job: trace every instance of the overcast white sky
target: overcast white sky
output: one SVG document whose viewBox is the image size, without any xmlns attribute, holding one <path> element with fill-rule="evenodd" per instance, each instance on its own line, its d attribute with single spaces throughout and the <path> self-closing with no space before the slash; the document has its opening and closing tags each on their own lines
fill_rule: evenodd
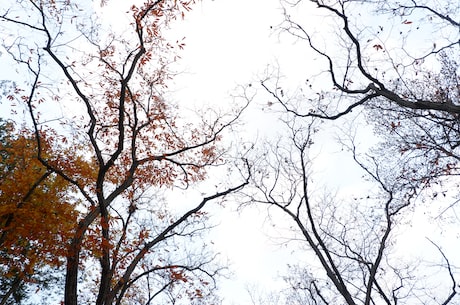
<svg viewBox="0 0 460 305">
<path fill-rule="evenodd" d="M 201 104 L 220 105 L 224 107 L 232 101 L 231 97 L 237 86 L 255 82 L 263 75 L 269 65 L 278 64 L 283 68 L 283 72 L 290 75 L 294 86 L 297 81 L 301 81 L 308 66 L 316 63 L 311 61 L 305 47 L 300 47 L 287 37 L 280 37 L 269 27 L 278 25 L 282 20 L 282 11 L 278 0 L 205 0 L 194 5 L 184 21 L 177 21 L 171 32 L 179 37 L 186 36 L 186 46 L 178 66 L 183 72 L 173 79 L 174 85 L 170 86 L 172 95 L 181 105 L 188 104 L 192 107 Z M 261 289 L 277 288 L 278 276 L 284 272 L 286 264 L 293 257 L 289 249 L 284 248 L 266 234 L 265 214 L 262 209 L 245 210 L 242 214 L 224 214 L 214 218 L 222 224 L 215 228 L 212 235 L 217 249 L 230 259 L 230 271 L 234 272 L 234 277 L 223 283 L 222 290 L 224 305 L 239 304 L 249 304 L 245 285 L 259 285 Z M 322 173 L 322 177 L 337 184 L 345 182 L 341 191 L 351 193 L 361 186 L 353 183 L 359 180 L 359 176 L 347 161 L 348 156 L 337 153 L 341 150 L 325 141 L 318 149 L 317 170 Z M 273 117 L 268 114 L 264 117 L 259 112 L 266 102 L 262 95 L 254 101 L 253 107 L 245 117 L 248 121 L 248 135 L 263 137 L 277 132 L 273 127 Z M 414 222 L 413 230 L 419 230 L 425 225 Z M 418 233 L 420 244 L 424 236 Z M 337 174 L 337 168 L 340 168 L 341 175 Z M 329 139 L 333 139 L 331 131 Z M 250 116 L 257 113 L 255 117 Z"/>
<path fill-rule="evenodd" d="M 244 85 L 258 80 L 268 65 L 279 59 L 280 47 L 277 36 L 272 34 L 271 26 L 280 22 L 282 16 L 278 0 L 258 0 L 254 1 L 228 0 L 217 0 L 199 2 L 187 16 L 185 21 L 174 26 L 174 31 L 184 30 L 186 45 L 179 66 L 186 71 L 174 79 L 178 90 L 174 89 L 174 96 L 180 98 L 179 103 L 201 103 L 224 106 L 232 101 L 231 96 L 238 85 Z M 249 304 L 246 285 L 259 285 L 263 289 L 274 285 L 277 274 L 285 267 L 277 251 L 278 247 L 271 244 L 262 231 L 264 219 L 263 214 L 253 210 L 247 210 L 241 214 L 226 214 L 213 218 L 221 223 L 211 234 L 217 250 L 230 259 L 230 271 L 234 273 L 233 277 L 221 284 L 225 304 Z M 260 125 L 250 124 L 251 128 L 262 128 L 270 123 L 263 124 L 259 113 L 256 120 Z M 267 101 L 256 100 L 256 104 L 261 104 Z M 260 105 L 253 106 L 260 109 Z M 244 118 L 250 118 L 249 114 Z"/>
<path fill-rule="evenodd" d="M 282 11 L 278 0 L 216 0 L 199 2 L 187 16 L 185 21 L 179 23 L 173 30 L 180 32 L 184 30 L 187 44 L 180 65 L 189 73 L 184 73 L 175 78 L 178 96 L 190 102 L 217 104 L 229 102 L 235 86 L 256 81 L 262 76 L 268 65 L 280 64 L 284 73 L 289 75 L 294 85 L 305 79 L 308 67 L 317 63 L 308 58 L 307 47 L 294 44 L 287 36 L 280 37 L 269 28 L 282 22 Z M 265 212 L 250 210 L 240 214 L 229 214 L 221 218 L 222 224 L 214 230 L 216 247 L 229 257 L 235 277 L 223 283 L 224 305 L 249 303 L 245 285 L 255 285 L 263 290 L 278 289 L 279 277 L 285 270 L 286 265 L 293 257 L 289 249 L 283 248 L 267 235 Z M 340 194 L 350 194 L 362 188 L 361 172 L 357 171 L 351 161 L 350 156 L 338 153 L 341 149 L 327 141 L 333 141 L 333 131 L 326 134 L 330 137 L 319 146 L 316 162 L 316 170 L 323 174 L 319 176 L 320 183 L 328 181 L 332 188 L 340 186 Z M 402 245 L 406 247 L 406 253 L 418 254 L 422 248 L 427 246 L 426 236 L 433 236 L 433 227 L 427 226 L 424 209 L 420 208 L 413 216 L 412 227 L 406 232 L 401 232 Z M 251 128 L 258 128 L 258 133 L 268 135 L 277 132 L 268 126 L 273 126 L 272 117 L 267 116 L 265 123 L 259 112 L 256 120 L 259 125 L 255 126 L 253 121 L 248 123 Z M 447 240 L 455 237 L 456 232 L 444 232 L 444 236 L 436 234 L 436 238 Z M 264 106 L 265 101 L 260 97 L 255 100 L 255 111 L 259 111 Z M 364 138 L 372 142 L 371 128 L 367 128 L 364 133 Z M 390 45 L 392 37 L 388 36 L 385 42 Z M 302 18 L 314 18 L 306 15 Z"/>
<path fill-rule="evenodd" d="M 173 79 L 177 87 L 172 88 L 173 96 L 179 99 L 179 103 L 201 103 L 224 106 L 232 101 L 230 96 L 235 93 L 235 86 L 256 82 L 262 78 L 269 65 L 271 70 L 278 63 L 282 68 L 284 73 L 289 74 L 294 86 L 305 78 L 305 70 L 314 63 L 309 60 L 307 49 L 294 44 L 292 39 L 287 36 L 280 37 L 270 28 L 279 24 L 283 17 L 281 7 L 278 0 L 217 0 L 200 2 L 186 16 L 186 20 L 175 24 L 172 31 L 186 35 L 186 46 L 178 66 L 186 71 Z M 266 210 L 248 209 L 240 214 L 225 214 L 215 218 L 221 223 L 213 230 L 212 234 L 217 250 L 229 258 L 234 276 L 221 284 L 224 305 L 237 304 L 249 304 L 249 295 L 245 288 L 254 286 L 263 291 L 270 292 L 280 289 L 280 276 L 285 273 L 287 263 L 295 261 L 290 249 L 280 245 L 278 239 L 273 239 L 267 231 Z M 262 114 L 261 110 L 269 100 L 264 100 L 264 94 L 255 99 L 254 103 L 246 116 L 248 132 L 261 138 L 272 135 L 277 135 L 272 116 Z M 317 165 L 325 164 L 331 168 L 340 167 L 348 182 L 353 181 L 351 172 L 342 157 L 328 158 L 328 153 L 333 153 L 340 149 L 328 147 L 326 144 L 319 148 L 322 153 L 317 159 Z M 325 176 L 327 170 L 323 168 Z"/>
</svg>

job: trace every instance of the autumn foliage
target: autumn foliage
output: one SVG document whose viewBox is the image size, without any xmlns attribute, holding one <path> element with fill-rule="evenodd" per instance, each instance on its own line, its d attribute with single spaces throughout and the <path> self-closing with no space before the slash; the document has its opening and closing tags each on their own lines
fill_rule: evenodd
<svg viewBox="0 0 460 305">
<path fill-rule="evenodd" d="M 12 123 L 5 123 L 1 129 L 0 158 L 1 177 L 0 182 L 0 212 L 1 226 L 0 245 L 1 249 L 0 262 L 1 266 L 8 266 L 8 271 L 1 276 L 17 276 L 23 280 L 31 280 L 36 269 L 45 266 L 58 266 L 63 264 L 67 251 L 67 245 L 73 232 L 73 227 L 78 215 L 75 209 L 77 203 L 74 197 L 74 192 L 70 183 L 55 173 L 46 168 L 37 158 L 38 148 L 34 133 L 28 130 L 15 130 Z M 51 135 L 42 131 L 41 136 L 42 155 L 47 158 L 52 159 L 57 157 L 57 152 L 60 148 Z M 69 162 L 79 167 L 78 171 L 85 176 L 89 176 L 91 166 L 86 162 L 74 155 L 68 155 Z"/>
<path fill-rule="evenodd" d="M 2 209 L 5 225 L 3 242 L 11 255 L 23 255 L 26 266 L 16 266 L 26 273 L 33 273 L 34 264 L 54 265 L 65 262 L 65 285 L 62 299 L 65 304 L 124 304 L 125 299 L 142 304 L 150 303 L 160 295 L 176 299 L 203 299 L 212 293 L 213 278 L 219 269 L 213 265 L 214 257 L 194 244 L 199 253 L 192 255 L 180 240 L 195 236 L 206 228 L 207 215 L 202 210 L 207 203 L 224 197 L 247 184 L 247 178 L 231 187 L 227 186 L 194 202 L 185 202 L 189 208 L 183 213 L 174 212 L 169 201 L 158 192 L 180 188 L 185 190 L 207 178 L 207 167 L 222 164 L 224 149 L 219 146 L 223 131 L 237 120 L 243 108 L 222 116 L 209 116 L 190 121 L 181 117 L 178 106 L 166 100 L 164 93 L 171 76 L 169 65 L 179 59 L 178 53 L 184 46 L 183 40 L 169 41 L 162 32 L 174 21 L 182 19 L 194 1 L 149 0 L 140 5 L 131 5 L 123 16 L 130 20 L 119 33 L 114 30 L 113 25 L 94 22 L 82 7 L 89 9 L 93 2 L 79 3 L 71 1 L 19 1 L 0 15 L 7 31 L 17 31 L 26 37 L 27 52 L 13 41 L 7 49 L 12 58 L 25 67 L 32 81 L 23 86 L 17 86 L 6 97 L 13 103 L 24 106 L 31 120 L 31 132 L 21 131 L 19 137 L 9 140 L 8 162 L 15 162 L 17 153 L 22 152 L 21 161 L 5 178 L 19 190 Z M 50 114 L 48 109 L 64 109 L 57 119 Z M 38 245 L 44 250 L 32 255 Z M 103 1 L 102 7 L 110 5 L 110 1 Z M 30 30 L 38 35 L 29 38 Z M 7 221 L 13 217 L 21 222 Z M 15 246 L 15 239 L 22 242 Z M 25 171 L 31 175 L 21 176 Z"/>
</svg>

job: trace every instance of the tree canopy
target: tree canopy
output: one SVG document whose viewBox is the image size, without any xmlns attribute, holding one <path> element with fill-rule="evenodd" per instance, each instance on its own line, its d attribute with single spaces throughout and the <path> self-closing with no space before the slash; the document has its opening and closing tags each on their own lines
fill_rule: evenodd
<svg viewBox="0 0 460 305">
<path fill-rule="evenodd" d="M 228 114 L 204 117 L 196 124 L 183 119 L 172 104 L 162 94 L 171 75 L 167 65 L 176 60 L 176 52 L 183 48 L 182 41 L 170 42 L 162 32 L 172 21 L 182 18 L 194 1 L 166 1 L 156 0 L 127 6 L 126 23 L 121 31 L 116 27 L 97 20 L 93 2 L 78 3 L 70 1 L 16 1 L 2 6 L 1 18 L 3 30 L 20 38 L 3 40 L 3 45 L 12 59 L 24 67 L 30 82 L 17 86 L 7 94 L 7 99 L 25 108 L 29 116 L 31 133 L 21 135 L 13 144 L 17 153 L 22 146 L 30 145 L 30 150 L 18 161 L 18 171 L 10 171 L 7 183 L 16 185 L 22 191 L 15 194 L 31 199 L 30 205 L 22 204 L 22 198 L 11 197 L 11 205 L 4 205 L 6 218 L 16 209 L 15 219 L 29 218 L 30 224 L 17 221 L 18 227 L 11 227 L 12 221 L 5 220 L 6 232 L 14 230 L 14 236 L 23 236 L 33 223 L 42 222 L 36 229 L 56 234 L 53 245 L 44 242 L 37 236 L 27 236 L 27 240 L 42 257 L 27 256 L 25 267 L 65 258 L 64 291 L 61 296 L 64 304 L 111 304 L 164 302 L 170 298 L 176 302 L 213 301 L 214 278 L 221 268 L 214 261 L 215 256 L 198 246 L 181 248 L 181 239 L 197 236 L 207 227 L 204 208 L 207 203 L 222 198 L 247 184 L 247 174 L 237 175 L 233 185 L 223 185 L 193 202 L 182 203 L 188 208 L 180 214 L 160 191 L 175 188 L 185 189 L 204 180 L 209 166 L 223 165 L 225 149 L 219 145 L 223 132 L 237 120 L 244 106 Z M 34 175 L 21 176 L 19 162 L 27 162 L 27 157 L 34 161 L 27 163 Z M 59 255 L 46 255 L 45 246 L 61 247 Z M 54 204 L 43 196 L 60 200 Z M 102 2 L 103 8 L 111 2 Z M 64 109 L 57 113 L 51 109 Z"/>
<path fill-rule="evenodd" d="M 224 202 L 242 212 L 255 207 L 274 235 L 290 253 L 281 288 L 259 298 L 250 290 L 252 304 L 444 304 L 458 303 L 459 279 L 456 240 L 440 235 L 459 236 L 458 223 L 460 139 L 460 8 L 455 1 L 404 0 L 400 1 L 360 0 L 280 0 L 282 22 L 270 27 L 281 45 L 287 42 L 308 59 L 288 55 L 302 81 L 285 71 L 282 60 L 277 67 L 270 66 L 257 82 L 240 86 L 230 105 L 191 112 L 188 101 L 174 101 L 173 92 L 168 91 L 180 65 L 188 29 L 170 30 L 184 20 L 196 4 L 193 0 L 98 1 L 42 0 L 13 0 L 0 4 L 1 56 L 13 61 L 21 79 L 1 80 L 1 102 L 10 110 L 0 125 L 0 304 L 34 303 L 31 288 L 46 290 L 46 301 L 65 304 L 221 304 L 217 281 L 225 268 L 206 236 L 211 227 L 209 205 Z M 236 128 L 239 123 L 257 126 L 269 114 L 267 138 L 254 136 L 249 129 Z M 423 250 L 411 249 L 412 239 L 423 240 Z M 419 221 L 435 232 L 422 232 Z M 333 153 L 322 152 L 323 146 L 332 147 Z M 231 61 L 243 60 L 223 53 Z"/>
</svg>

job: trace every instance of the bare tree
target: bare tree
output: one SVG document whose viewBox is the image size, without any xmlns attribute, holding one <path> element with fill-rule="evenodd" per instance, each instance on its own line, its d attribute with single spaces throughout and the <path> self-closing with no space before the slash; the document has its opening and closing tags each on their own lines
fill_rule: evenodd
<svg viewBox="0 0 460 305">
<path fill-rule="evenodd" d="M 300 94 L 289 93 L 279 80 L 263 79 L 262 85 L 286 111 L 300 117 L 314 117 L 326 120 L 336 120 L 362 112 L 366 114 L 368 123 L 376 126 L 378 136 L 382 137 L 384 143 L 379 149 L 392 147 L 394 153 L 407 155 L 404 163 L 410 160 L 404 170 L 408 179 L 424 179 L 428 186 L 431 180 L 448 175 L 453 176 L 458 173 L 458 125 L 460 86 L 458 55 L 460 51 L 460 37 L 459 30 L 460 10 L 455 1 L 405 1 L 285 1 L 285 20 L 279 27 L 280 33 L 288 33 L 300 42 L 304 42 L 322 64 L 305 71 L 306 83 L 300 85 Z M 423 169 L 424 176 L 411 176 L 411 172 Z M 317 13 L 321 18 L 312 19 L 300 17 L 308 13 L 314 18 Z"/>
<path fill-rule="evenodd" d="M 398 233 L 403 231 L 413 210 L 418 208 L 415 203 L 426 201 L 430 203 L 429 213 L 434 217 L 439 214 L 439 203 L 451 200 L 450 209 L 458 202 L 458 172 L 458 125 L 460 86 L 458 55 L 460 50 L 460 11 L 456 1 L 283 1 L 285 21 L 277 27 L 281 35 L 288 33 L 312 58 L 305 70 L 305 83 L 298 84 L 298 91 L 292 92 L 289 77 L 269 76 L 260 83 L 273 100 L 269 104 L 280 106 L 287 118 L 289 142 L 282 142 L 268 154 L 267 163 L 260 168 L 271 168 L 255 182 L 260 192 L 252 201 L 267 204 L 288 215 L 297 233 L 292 239 L 304 241 L 298 246 L 314 257 L 305 264 L 300 262 L 292 266 L 286 280 L 291 289 L 287 303 L 312 304 L 453 304 L 458 294 L 458 271 L 439 243 L 430 246 L 437 250 L 443 275 L 419 261 L 404 261 L 398 254 Z M 327 128 L 327 123 L 354 125 L 355 130 L 372 128 L 378 144 L 363 151 L 353 134 L 344 132 L 338 136 L 342 148 L 347 149 L 373 186 L 364 194 L 351 199 L 317 195 L 320 191 L 311 185 L 315 175 L 309 171 L 310 160 L 309 155 L 316 120 L 326 123 L 320 128 Z M 441 277 L 443 284 L 436 288 L 437 276 Z M 424 275 L 420 266 L 429 270 Z"/>
<path fill-rule="evenodd" d="M 285 21 L 280 27 L 280 31 L 286 31 L 298 39 L 306 41 L 307 45 L 324 61 L 332 87 L 340 92 L 336 97 L 342 97 L 335 107 L 304 112 L 289 106 L 277 92 L 266 87 L 286 109 L 300 116 L 310 116 L 328 119 L 336 119 L 363 105 L 367 105 L 376 99 L 383 100 L 400 107 L 415 110 L 433 110 L 442 113 L 458 114 L 460 110 L 458 106 L 458 78 L 455 67 L 443 64 L 440 68 L 442 73 L 448 73 L 450 91 L 441 93 L 437 91 L 419 91 L 413 82 L 420 79 L 420 74 L 433 74 L 432 65 L 441 54 L 441 61 L 446 61 L 446 54 L 453 56 L 450 60 L 455 61 L 459 50 L 459 9 L 455 2 L 445 1 L 434 4 L 426 1 L 282 1 L 285 5 Z M 318 13 L 324 14 L 323 24 L 319 25 L 309 23 L 307 18 L 301 21 L 296 21 L 290 10 L 293 6 L 298 12 L 316 7 Z M 332 27 L 333 35 L 327 36 L 320 35 Z M 423 41 L 418 35 L 425 35 Z M 325 31 L 318 31 L 323 26 Z"/>
<path fill-rule="evenodd" d="M 274 224 L 287 232 L 282 238 L 301 253 L 299 261 L 291 265 L 285 278 L 289 289 L 283 292 L 285 304 L 414 304 L 454 304 L 458 293 L 458 272 L 440 246 L 434 244 L 442 261 L 440 268 L 426 273 L 429 267 L 415 257 L 405 258 L 399 249 L 398 238 L 412 216 L 411 208 L 417 198 L 416 186 L 393 175 L 391 164 L 384 164 L 379 156 L 359 155 L 353 141 L 348 142 L 351 154 L 370 186 L 361 197 L 338 197 L 325 194 L 325 188 L 314 184 L 315 176 L 311 169 L 310 151 L 317 129 L 315 121 L 297 118 L 287 121 L 288 130 L 283 138 L 267 147 L 264 159 L 255 163 L 253 182 L 256 190 L 248 194 L 252 203 L 267 206 Z"/>
</svg>

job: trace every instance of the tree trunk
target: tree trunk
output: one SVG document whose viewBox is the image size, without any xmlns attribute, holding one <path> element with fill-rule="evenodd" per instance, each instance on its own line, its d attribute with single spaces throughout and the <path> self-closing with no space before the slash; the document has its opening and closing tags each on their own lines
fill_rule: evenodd
<svg viewBox="0 0 460 305">
<path fill-rule="evenodd" d="M 69 254 L 67 257 L 67 262 L 66 275 L 65 286 L 64 305 L 77 305 L 77 286 L 78 272 L 80 247 L 81 243 L 80 241 L 73 240 L 70 249 Z"/>
<path fill-rule="evenodd" d="M 10 288 L 6 294 L 3 297 L 1 301 L 0 305 L 5 305 L 8 300 L 13 293 L 20 287 L 21 279 L 17 276 L 14 280 Z"/>
</svg>

